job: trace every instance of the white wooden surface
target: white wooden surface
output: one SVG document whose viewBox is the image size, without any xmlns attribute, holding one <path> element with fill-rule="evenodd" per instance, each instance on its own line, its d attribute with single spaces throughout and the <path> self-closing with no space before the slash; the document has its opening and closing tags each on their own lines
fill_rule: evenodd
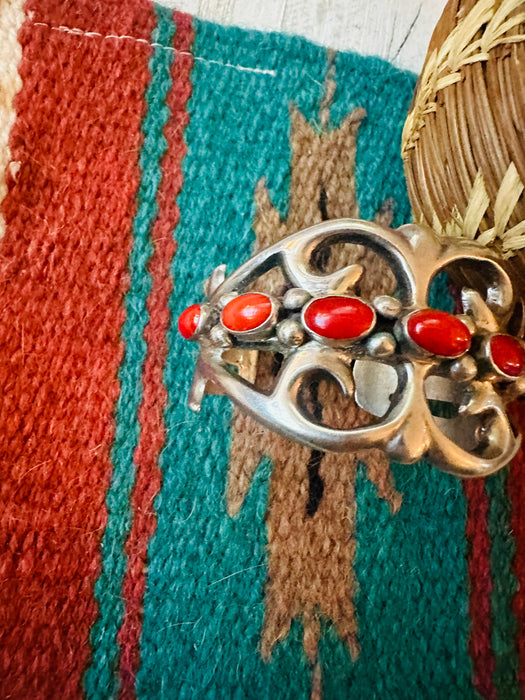
<svg viewBox="0 0 525 700">
<path fill-rule="evenodd" d="M 224 24 L 264 30 L 274 30 L 302 35 L 317 43 L 340 50 L 350 50 L 369 55 L 377 55 L 392 62 L 396 65 L 416 72 L 420 71 L 432 31 L 445 5 L 447 0 L 159 0 L 163 4 L 188 12 L 199 17 Z"/>
</svg>

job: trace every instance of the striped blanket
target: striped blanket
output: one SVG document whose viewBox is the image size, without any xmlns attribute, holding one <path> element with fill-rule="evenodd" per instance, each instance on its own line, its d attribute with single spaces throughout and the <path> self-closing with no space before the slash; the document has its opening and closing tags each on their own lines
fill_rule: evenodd
<svg viewBox="0 0 525 700">
<path fill-rule="evenodd" d="M 256 248 L 323 219 L 356 215 L 396 226 L 411 219 L 399 152 L 401 133 L 416 77 L 378 59 L 332 52 L 297 38 L 221 27 L 139 0 L 4 0 L 0 7 L 0 414 L 0 697 L 5 698 L 411 698 L 515 698 L 525 671 L 525 472 L 522 452 L 508 469 L 484 481 L 461 482 L 423 463 L 409 467 L 389 463 L 383 454 L 325 455 L 278 439 L 233 411 L 226 397 L 206 397 L 201 414 L 192 414 L 185 405 L 196 354 L 175 330 L 178 313 L 199 298 L 202 280 L 222 261 L 233 271 Z M 435 290 L 438 302 L 449 303 L 444 284 Z M 516 408 L 516 419 L 525 426 L 525 411 Z M 370 281 L 379 290 L 385 279 Z"/>
</svg>

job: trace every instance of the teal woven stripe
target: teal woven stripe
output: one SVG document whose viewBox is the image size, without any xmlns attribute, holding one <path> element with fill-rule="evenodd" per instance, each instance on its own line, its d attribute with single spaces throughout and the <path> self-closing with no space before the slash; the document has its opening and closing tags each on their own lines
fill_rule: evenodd
<svg viewBox="0 0 525 700">
<path fill-rule="evenodd" d="M 262 662 L 259 651 L 266 569 L 264 515 L 267 505 L 268 464 L 259 471 L 237 519 L 227 517 L 224 498 L 228 453 L 230 405 L 224 398 L 206 396 L 200 415 L 192 414 L 185 406 L 197 349 L 183 342 L 173 327 L 169 337 L 170 352 L 165 375 L 169 394 L 166 418 L 168 432 L 166 448 L 162 456 L 163 486 L 155 505 L 159 523 L 150 547 L 140 670 L 137 679 L 138 696 L 150 700 L 171 694 L 178 698 L 305 698 L 311 696 L 310 675 L 300 643 L 300 623 L 294 624 L 291 635 L 277 645 L 271 663 Z M 322 645 L 324 698 L 379 697 L 474 697 L 467 646 L 468 604 L 464 532 L 465 504 L 459 482 L 423 465 L 415 467 L 394 467 L 397 484 L 405 498 L 401 512 L 393 517 L 362 474 L 358 481 L 358 608 L 362 654 L 355 665 L 330 625 Z M 309 120 L 317 119 L 327 56 L 322 49 L 284 36 L 254 34 L 196 22 L 195 55 L 218 63 L 196 62 L 192 77 L 193 93 L 189 106 L 191 118 L 185 135 L 189 152 L 184 162 L 184 186 L 178 201 L 181 210 L 173 272 L 176 286 L 170 302 L 173 315 L 200 298 L 201 282 L 217 263 L 227 262 L 229 272 L 249 257 L 253 240 L 253 195 L 257 181 L 263 176 L 284 215 L 289 193 L 289 101 L 294 101 Z M 388 196 L 396 197 L 398 224 L 410 217 L 399 150 L 400 132 L 415 80 L 380 60 L 342 54 L 338 60 L 332 121 L 336 126 L 355 107 L 364 105 L 368 114 L 358 141 L 358 194 L 362 211 L 369 217 Z M 275 77 L 234 70 L 237 65 L 275 71 Z"/>
<path fill-rule="evenodd" d="M 465 535 L 466 505 L 460 480 L 442 473 L 424 462 L 408 466 L 391 464 L 396 486 L 403 496 L 402 508 L 393 516 L 385 503 L 378 498 L 375 488 L 367 478 L 364 468 L 360 467 L 356 484 L 357 513 L 356 518 L 357 544 L 355 568 L 359 586 L 356 603 L 360 633 L 361 653 L 357 663 L 352 665 L 347 651 L 342 649 L 332 629 L 322 643 L 326 699 L 379 697 L 400 700 L 407 698 L 443 698 L 461 700 L 478 697 L 472 683 L 472 670 L 468 647 L 469 631 L 466 544 Z M 430 290 L 429 305 L 452 312 L 455 303 L 448 292 L 448 276 L 439 274 Z M 346 687 L 348 695 L 340 693 Z"/>
<path fill-rule="evenodd" d="M 130 287 L 125 300 L 126 319 L 123 326 L 122 335 L 125 345 L 125 354 L 119 373 L 121 392 L 115 411 L 116 428 L 112 459 L 114 469 L 107 497 L 108 520 L 102 543 L 103 569 L 95 587 L 95 595 L 99 605 L 99 617 L 92 630 L 91 639 L 93 650 L 92 664 L 85 675 L 85 687 L 88 697 L 105 698 L 114 696 L 118 690 L 118 650 L 117 636 L 123 617 L 122 585 L 127 563 L 124 547 L 132 519 L 130 498 L 135 478 L 133 458 L 139 435 L 138 409 L 142 395 L 141 373 L 147 350 L 143 334 L 148 318 L 146 303 L 151 287 L 151 279 L 147 267 L 152 251 L 150 232 L 158 210 L 156 198 L 161 178 L 160 161 L 168 146 L 162 132 L 169 116 L 166 97 L 172 83 L 170 69 L 174 53 L 161 47 L 171 46 L 175 29 L 170 10 L 156 6 L 157 26 L 152 35 L 152 42 L 162 45 L 155 48 L 149 63 L 151 81 L 146 93 L 146 112 L 142 126 L 144 141 L 139 160 L 141 179 L 138 192 L 138 207 L 133 229 L 133 245 L 129 260 Z"/>
<path fill-rule="evenodd" d="M 270 467 L 268 460 L 259 470 L 238 518 L 227 516 L 224 497 L 229 445 L 231 405 L 226 398 L 207 396 L 198 415 L 186 407 L 197 348 L 181 339 L 174 324 L 169 334 L 169 352 L 165 375 L 169 395 L 166 415 L 167 441 L 161 460 L 163 475 L 162 490 L 155 503 L 158 527 L 149 547 L 149 561 L 141 651 L 141 665 L 137 677 L 137 694 L 145 700 L 170 697 L 179 699 L 260 698 L 306 700 L 310 694 L 310 676 L 301 647 L 301 624 L 296 624 L 287 639 L 276 648 L 272 663 L 263 662 L 259 649 L 264 610 L 263 591 L 267 572 L 265 518 Z M 190 121 L 184 133 L 188 150 L 183 165 L 184 185 L 178 199 L 182 217 L 176 231 L 178 246 L 173 265 L 174 290 L 169 304 L 175 318 L 186 305 L 202 299 L 202 282 L 215 266 L 225 261 L 230 272 L 250 256 L 254 239 L 252 228 L 254 187 L 264 175 L 279 206 L 288 201 L 290 152 L 289 139 L 289 104 L 292 99 L 310 119 L 318 115 L 326 63 L 326 51 L 303 41 L 279 35 L 264 35 L 193 21 L 196 34 L 192 51 L 197 58 L 192 75 L 193 92 L 188 106 Z M 275 71 L 275 75 L 235 69 L 237 65 Z"/>
<path fill-rule="evenodd" d="M 472 671 L 468 648 L 468 602 L 466 548 L 464 533 L 466 510 L 460 482 L 425 463 L 409 466 L 392 464 L 396 486 L 403 495 L 403 503 L 399 512 L 393 516 L 384 502 L 380 500 L 361 467 L 356 485 L 357 509 L 357 538 L 356 571 L 359 587 L 356 602 L 361 642 L 361 654 L 355 666 L 341 664 L 342 653 L 332 659 L 325 648 L 326 677 L 331 689 L 329 697 L 338 698 L 337 687 L 344 684 L 354 692 L 347 697 L 370 697 L 370 687 L 377 698 L 442 698 L 461 700 L 477 697 L 472 681 Z"/>
<path fill-rule="evenodd" d="M 508 476 L 508 468 L 499 472 L 486 480 L 486 489 L 490 499 L 488 518 L 488 528 L 491 541 L 491 573 L 493 588 L 491 599 L 492 617 L 492 643 L 495 659 L 494 681 L 499 697 L 505 700 L 512 700 L 520 697 L 518 678 L 519 661 L 516 647 L 517 621 L 512 609 L 512 601 L 517 588 L 517 581 L 513 573 L 512 564 L 515 553 L 515 544 L 510 525 L 511 505 L 506 488 Z"/>
</svg>

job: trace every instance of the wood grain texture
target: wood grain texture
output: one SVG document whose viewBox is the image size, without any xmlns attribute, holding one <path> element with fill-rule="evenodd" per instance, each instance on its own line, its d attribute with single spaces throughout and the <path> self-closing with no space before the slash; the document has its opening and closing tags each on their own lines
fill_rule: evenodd
<svg viewBox="0 0 525 700">
<path fill-rule="evenodd" d="M 419 72 L 422 66 L 431 34 L 446 4 L 445 0 L 405 0 L 401 3 L 395 0 L 263 0 L 171 0 L 161 0 L 162 4 L 188 12 L 201 18 L 227 25 L 233 25 L 269 31 L 278 31 L 301 35 L 317 43 L 340 50 L 355 51 L 361 54 L 380 56 L 400 67 Z"/>
</svg>

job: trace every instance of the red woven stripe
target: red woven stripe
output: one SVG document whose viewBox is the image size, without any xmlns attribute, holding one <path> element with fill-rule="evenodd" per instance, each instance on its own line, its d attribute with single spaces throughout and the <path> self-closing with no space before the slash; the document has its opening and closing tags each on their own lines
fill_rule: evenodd
<svg viewBox="0 0 525 700">
<path fill-rule="evenodd" d="M 522 695 L 525 696 L 525 443 L 522 438 L 522 443 L 519 451 L 512 463 L 507 484 L 508 492 L 512 504 L 511 529 L 514 535 L 516 550 L 513 569 L 517 579 L 518 587 L 513 603 L 513 610 L 516 616 L 518 625 L 517 642 L 519 661 L 518 677 Z M 525 404 L 521 401 L 512 405 L 511 409 L 514 423 L 521 435 L 525 437 Z"/>
<path fill-rule="evenodd" d="M 470 583 L 470 594 L 469 609 L 471 620 L 471 631 L 469 643 L 469 649 L 473 664 L 475 686 L 482 697 L 491 699 L 496 697 L 496 689 L 492 679 L 495 666 L 495 659 L 491 644 L 492 627 L 491 622 L 491 602 L 492 584 L 490 572 L 490 541 L 487 522 L 489 506 L 489 500 L 485 490 L 484 479 L 463 481 L 464 492 L 467 499 L 467 514 L 466 533 L 469 543 L 468 567 Z"/>
<path fill-rule="evenodd" d="M 23 88 L 17 99 L 17 120 L 11 136 L 12 159 L 18 162 L 3 209 L 8 229 L 0 248 L 0 450 L 1 611 L 0 696 L 26 698 L 75 697 L 81 693 L 81 679 L 89 654 L 89 630 L 97 613 L 92 589 L 100 566 L 99 544 L 105 521 L 104 497 L 111 469 L 109 453 L 114 431 L 112 415 L 119 388 L 116 374 L 122 355 L 120 331 L 123 320 L 122 300 L 127 286 L 126 267 L 137 185 L 143 96 L 149 77 L 147 65 L 151 49 L 143 43 L 77 36 L 27 22 L 21 32 Z M 123 34 L 140 19 L 142 36 L 150 35 L 154 15 L 143 16 L 144 2 L 87 3 L 82 0 L 31 0 L 25 8 L 35 23 L 69 25 L 90 13 L 89 31 L 104 32 L 109 22 L 101 22 L 102 6 L 110 7 L 112 29 Z"/>
<path fill-rule="evenodd" d="M 26 5 L 26 13 L 30 5 L 35 13 L 34 21 L 48 23 L 55 27 L 65 27 L 91 33 L 96 32 L 105 36 L 110 35 L 125 35 L 143 40 L 149 41 L 154 24 L 152 7 L 149 0 L 105 0 L 97 2 L 85 0 L 30 0 Z"/>
<path fill-rule="evenodd" d="M 176 12 L 174 18 L 177 27 L 174 43 L 175 49 L 184 53 L 176 53 L 172 67 L 173 84 L 167 100 L 171 115 L 165 130 L 167 151 L 162 163 L 163 176 L 158 196 L 159 212 L 152 234 L 154 250 L 150 266 L 152 288 L 148 301 L 150 320 L 145 330 L 148 352 L 143 373 L 144 392 L 139 417 L 142 431 L 135 455 L 137 474 L 132 501 L 134 519 L 126 547 L 129 562 L 122 592 L 126 603 L 125 618 L 118 637 L 121 648 L 121 697 L 128 698 L 135 697 L 135 679 L 140 661 L 139 643 L 142 626 L 142 608 L 145 589 L 145 570 L 148 544 L 156 526 L 154 500 L 160 490 L 161 480 L 158 458 L 165 439 L 163 416 L 167 395 L 163 382 L 163 375 L 167 353 L 166 334 L 170 320 L 168 302 L 172 289 L 170 269 L 175 249 L 173 232 L 179 218 L 179 209 L 175 201 L 183 182 L 181 165 L 186 149 L 183 136 L 188 120 L 186 106 L 191 90 L 190 74 L 193 62 L 189 55 L 194 35 L 190 16 Z"/>
</svg>

